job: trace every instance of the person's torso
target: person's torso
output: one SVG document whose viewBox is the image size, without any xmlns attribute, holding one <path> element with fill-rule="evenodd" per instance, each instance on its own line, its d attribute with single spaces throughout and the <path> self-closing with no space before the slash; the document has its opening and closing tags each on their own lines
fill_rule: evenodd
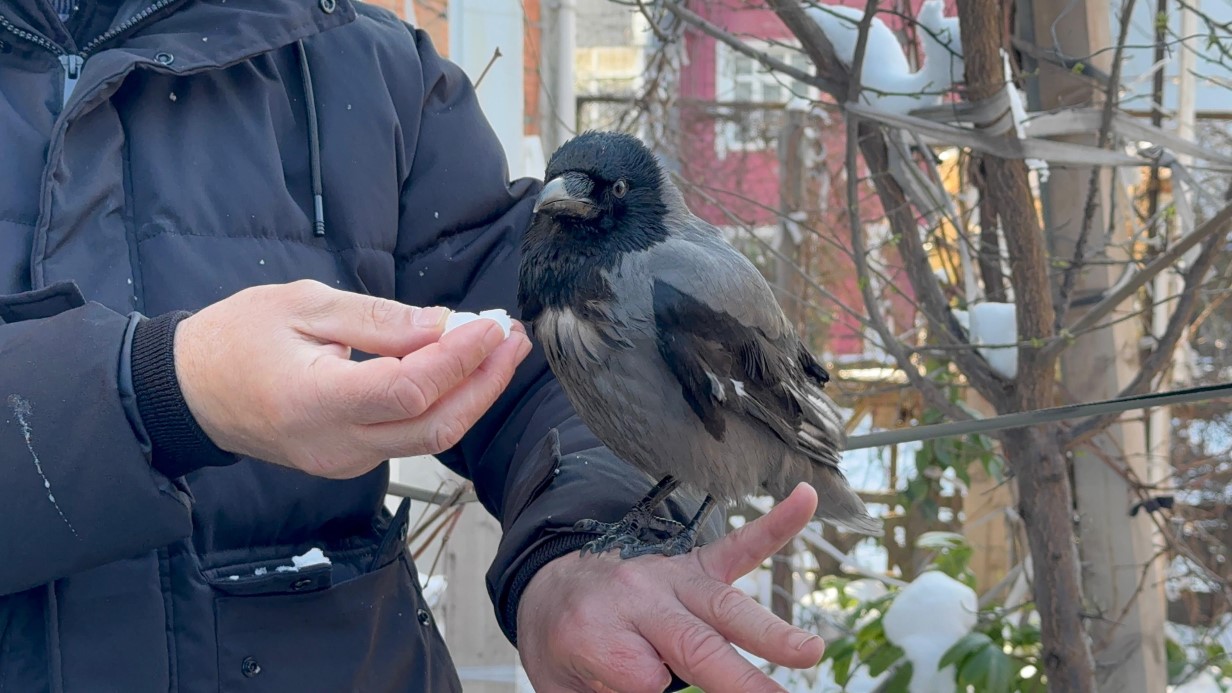
<svg viewBox="0 0 1232 693">
<path fill-rule="evenodd" d="M 414 154 L 406 128 L 423 99 L 410 36 L 391 16 L 364 11 L 359 20 L 345 0 L 251 3 L 222 0 L 151 0 L 124 3 L 112 25 L 115 40 L 83 44 L 66 38 L 49 10 L 30 0 L 0 1 L 0 295 L 75 280 L 87 298 L 122 313 L 197 309 L 249 286 L 310 278 L 346 290 L 393 298 L 399 221 L 429 210 L 400 210 L 400 190 Z M 307 690 L 332 690 L 331 682 L 357 679 L 313 673 L 320 663 L 345 659 L 345 634 L 410 639 L 435 636 L 418 611 L 418 587 L 403 557 L 367 574 L 386 519 L 382 514 L 387 468 L 350 481 L 324 480 L 248 459 L 232 467 L 204 469 L 186 478 L 194 499 L 193 540 L 59 581 L 50 588 L 0 600 L 0 640 L 6 628 L 44 626 L 57 667 L 47 685 L 72 690 L 107 690 L 107 683 L 89 684 L 80 677 L 127 668 L 115 690 L 280 690 L 278 682 L 315 681 Z M 301 551 L 310 544 L 353 549 L 356 579 L 329 590 L 272 583 L 247 594 L 226 594 L 231 573 Z M 315 96 L 325 234 L 317 235 L 303 49 Z M 0 690 L 25 690 L 20 656 L 11 652 L 0 657 Z M 320 602 L 324 623 L 292 624 L 313 598 Z M 398 672 L 398 666 L 360 662 L 375 672 Z M 297 628 L 300 638 L 274 637 Z M 41 648 L 25 639 L 35 660 Z M 299 661 L 304 672 L 288 672 Z"/>
</svg>

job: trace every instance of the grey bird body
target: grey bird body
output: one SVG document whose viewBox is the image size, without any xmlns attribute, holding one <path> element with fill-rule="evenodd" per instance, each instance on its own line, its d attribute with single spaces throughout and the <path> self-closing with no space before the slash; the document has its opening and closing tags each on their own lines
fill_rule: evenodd
<svg viewBox="0 0 1232 693">
<path fill-rule="evenodd" d="M 718 230 L 690 213 L 678 191 L 655 164 L 653 183 L 646 174 L 640 187 L 653 187 L 658 209 L 648 214 L 617 214 L 605 233 L 582 233 L 588 226 L 568 221 L 575 214 L 590 214 L 584 206 L 573 209 L 563 223 L 537 220 L 524 246 L 521 293 L 525 312 L 555 374 L 582 419 L 611 450 L 654 479 L 673 476 L 685 487 L 729 503 L 757 493 L 783 499 L 800 481 L 815 486 L 819 496 L 817 517 L 862 533 L 880 533 L 882 524 L 870 516 L 837 467 L 845 430 L 836 407 L 822 389 L 829 376 L 803 346 L 756 267 L 721 237 Z M 640 183 L 626 183 L 630 197 Z M 588 173 L 601 187 L 603 175 Z M 540 197 L 567 196 L 558 190 Z"/>
</svg>

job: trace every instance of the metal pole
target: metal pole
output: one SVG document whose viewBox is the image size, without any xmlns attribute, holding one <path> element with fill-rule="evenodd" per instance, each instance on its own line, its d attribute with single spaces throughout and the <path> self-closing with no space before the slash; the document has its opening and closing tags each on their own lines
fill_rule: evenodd
<svg viewBox="0 0 1232 693">
<path fill-rule="evenodd" d="M 1223 383 L 1139 396 L 1076 404 L 986 418 L 885 431 L 849 438 L 844 450 L 855 450 L 1008 429 L 1025 427 L 1039 424 L 1106 414 L 1232 397 L 1232 383 Z M 448 495 L 390 481 L 388 494 L 431 503 L 446 502 Z M 469 491 L 458 500 L 462 503 L 475 501 L 475 493 Z"/>
<path fill-rule="evenodd" d="M 851 437 L 844 449 L 853 450 L 954 436 L 981 433 L 1112 413 L 1200 401 L 1232 396 L 1232 382 L 1132 397 L 1107 400 L 1090 403 L 1069 405 L 1027 412 L 1022 412 L 987 418 L 886 431 Z"/>
</svg>

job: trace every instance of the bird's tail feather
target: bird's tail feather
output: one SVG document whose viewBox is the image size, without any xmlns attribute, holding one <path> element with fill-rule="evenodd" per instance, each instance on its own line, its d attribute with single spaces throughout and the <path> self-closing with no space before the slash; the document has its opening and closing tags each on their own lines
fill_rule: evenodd
<svg viewBox="0 0 1232 693">
<path fill-rule="evenodd" d="M 812 464 L 813 473 L 810 482 L 818 494 L 818 504 L 815 517 L 826 522 L 857 533 L 875 536 L 882 536 L 884 530 L 882 521 L 869 515 L 865 505 L 840 471 L 830 465 Z"/>
</svg>

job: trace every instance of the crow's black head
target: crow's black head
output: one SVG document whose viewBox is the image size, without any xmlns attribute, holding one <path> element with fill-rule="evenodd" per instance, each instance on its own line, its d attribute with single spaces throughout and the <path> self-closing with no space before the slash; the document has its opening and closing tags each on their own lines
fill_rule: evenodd
<svg viewBox="0 0 1232 693">
<path fill-rule="evenodd" d="M 544 187 L 534 204 L 535 216 L 522 244 L 523 257 L 520 265 L 519 298 L 523 319 L 534 321 L 544 309 L 567 306 L 578 310 L 597 301 L 611 300 L 612 292 L 602 272 L 618 265 L 627 253 L 645 250 L 669 238 L 667 218 L 670 204 L 684 205 L 674 186 L 663 179 L 661 169 L 653 154 L 635 137 L 619 133 L 585 132 L 562 145 L 551 157 L 546 172 Z"/>
<path fill-rule="evenodd" d="M 620 133 L 590 131 L 569 140 L 552 155 L 547 168 L 544 187 L 535 204 L 535 213 L 552 218 L 564 231 L 589 235 L 595 233 L 641 235 L 648 232 L 655 236 L 667 211 L 660 166 L 651 151 L 636 137 Z"/>
</svg>

